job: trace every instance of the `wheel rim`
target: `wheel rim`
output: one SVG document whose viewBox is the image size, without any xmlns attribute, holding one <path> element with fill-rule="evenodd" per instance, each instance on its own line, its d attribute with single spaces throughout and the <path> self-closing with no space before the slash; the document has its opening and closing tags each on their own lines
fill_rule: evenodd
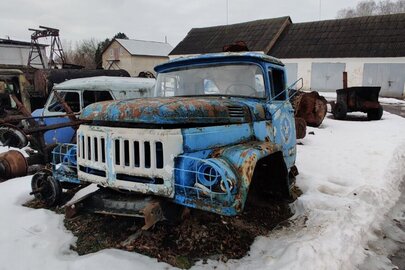
<svg viewBox="0 0 405 270">
<path fill-rule="evenodd" d="M 52 204 L 55 198 L 55 193 L 54 188 L 51 182 L 52 180 L 52 176 L 47 173 L 41 173 L 41 174 L 36 181 L 35 185 L 35 189 L 40 190 L 38 194 L 37 198 L 44 201 L 48 204 Z"/>
</svg>

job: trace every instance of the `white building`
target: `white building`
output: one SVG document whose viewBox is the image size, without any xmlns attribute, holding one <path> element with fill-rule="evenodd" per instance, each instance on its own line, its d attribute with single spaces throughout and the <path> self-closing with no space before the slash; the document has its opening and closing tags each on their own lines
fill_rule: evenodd
<svg viewBox="0 0 405 270">
<path fill-rule="evenodd" d="M 29 42 L 20 41 L 7 39 L 0 39 L 0 65 L 5 66 L 19 66 L 17 67 L 27 66 L 31 45 L 31 43 Z M 41 43 L 40 47 L 41 53 L 44 58 L 45 67 L 48 65 L 48 61 L 45 50 L 47 45 L 42 45 Z M 37 67 L 41 67 L 41 62 L 39 57 L 33 61 L 33 66 Z"/>
<path fill-rule="evenodd" d="M 170 44 L 162 42 L 127 39 L 114 39 L 104 50 L 102 54 L 102 65 L 104 69 L 123 69 L 129 72 L 131 76 L 138 76 L 140 72 L 148 71 L 154 73 L 155 73 L 153 68 L 157 65 L 168 61 L 169 59 L 168 55 L 173 48 Z"/>
<path fill-rule="evenodd" d="M 289 84 L 303 77 L 304 90 L 333 91 L 343 87 L 343 71 L 348 72 L 348 86 L 381 86 L 380 95 L 390 97 L 405 98 L 405 13 L 391 15 L 373 16 L 345 19 L 331 20 L 302 23 L 292 23 L 289 17 L 285 17 L 230 25 L 192 29 L 184 39 L 170 54 L 171 58 L 181 55 L 214 52 L 221 52 L 224 45 L 231 44 L 241 40 L 246 42 L 250 51 L 260 51 L 279 58 L 286 64 Z"/>
</svg>

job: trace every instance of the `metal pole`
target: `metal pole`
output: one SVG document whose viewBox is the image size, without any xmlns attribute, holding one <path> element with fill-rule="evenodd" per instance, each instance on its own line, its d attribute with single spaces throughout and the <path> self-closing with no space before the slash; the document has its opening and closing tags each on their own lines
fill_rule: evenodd
<svg viewBox="0 0 405 270">
<path fill-rule="evenodd" d="M 229 0 L 226 0 L 226 23 L 228 26 L 229 22 Z"/>
</svg>

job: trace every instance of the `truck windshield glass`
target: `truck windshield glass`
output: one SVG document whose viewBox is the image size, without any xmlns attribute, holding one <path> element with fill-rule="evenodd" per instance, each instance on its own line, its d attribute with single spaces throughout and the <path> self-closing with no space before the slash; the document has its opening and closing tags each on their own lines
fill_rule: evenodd
<svg viewBox="0 0 405 270">
<path fill-rule="evenodd" d="M 154 94 L 155 97 L 188 96 L 220 95 L 233 96 L 244 96 L 261 98 L 265 97 L 263 73 L 259 66 L 252 64 L 235 64 L 231 65 L 221 65 L 198 67 L 182 69 L 165 73 L 159 73 L 157 79 Z"/>
<path fill-rule="evenodd" d="M 62 92 L 58 92 L 59 95 L 66 103 L 72 110 L 74 112 L 79 112 L 80 110 L 80 98 L 79 93 L 75 92 L 66 92 L 60 91 Z M 63 106 L 59 101 L 55 95 L 53 95 L 53 97 L 48 107 L 48 111 L 53 112 L 65 112 L 65 110 Z"/>
</svg>

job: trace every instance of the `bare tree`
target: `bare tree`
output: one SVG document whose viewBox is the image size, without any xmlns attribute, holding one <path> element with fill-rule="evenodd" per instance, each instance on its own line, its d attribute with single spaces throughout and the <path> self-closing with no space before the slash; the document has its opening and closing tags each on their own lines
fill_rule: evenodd
<svg viewBox="0 0 405 270">
<path fill-rule="evenodd" d="M 347 18 L 365 16 L 390 14 L 401 13 L 405 12 L 405 0 L 399 0 L 395 1 L 387 0 L 383 0 L 376 2 L 373 0 L 368 0 L 359 2 L 355 8 L 346 8 L 338 11 L 337 18 Z"/>
<path fill-rule="evenodd" d="M 71 43 L 72 42 L 64 42 L 65 44 L 63 45 L 66 57 L 68 63 L 73 64 L 84 66 L 85 68 L 92 69 L 96 68 L 96 63 L 94 57 L 97 47 L 98 42 L 94 38 L 78 41 L 73 49 Z"/>
<path fill-rule="evenodd" d="M 392 2 L 389 0 L 385 0 L 378 3 L 378 8 L 379 14 L 390 14 L 401 13 L 405 12 L 405 0 L 400 0 L 396 2 Z"/>
</svg>

